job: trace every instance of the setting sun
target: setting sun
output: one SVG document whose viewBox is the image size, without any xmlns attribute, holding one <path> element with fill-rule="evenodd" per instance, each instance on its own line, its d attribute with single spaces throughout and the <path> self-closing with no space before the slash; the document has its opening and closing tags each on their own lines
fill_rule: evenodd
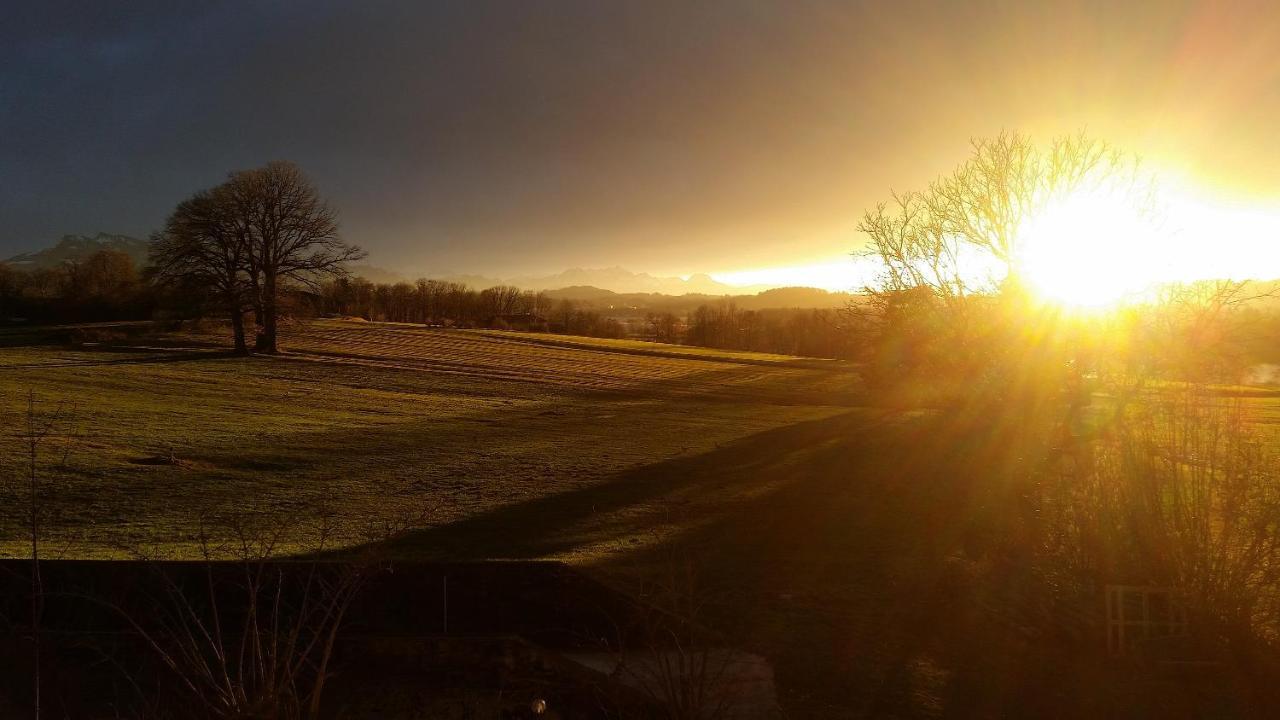
<svg viewBox="0 0 1280 720">
<path fill-rule="evenodd" d="M 1028 221 L 1020 231 L 1014 269 L 1031 291 L 1046 300 L 1076 308 L 1102 308 L 1142 295 L 1153 286 L 1168 279 L 1166 269 L 1158 262 L 1159 248 L 1158 221 L 1122 195 L 1103 191 L 1074 193 L 1048 204 Z"/>
<path fill-rule="evenodd" d="M 1098 187 L 1077 191 L 1050 201 L 1026 221 L 1018 233 L 1013 269 L 1025 287 L 1044 301 L 1079 310 L 1097 310 L 1151 298 L 1152 291 L 1165 284 L 1222 278 L 1243 280 L 1274 276 L 1280 267 L 1280 258 L 1273 240 L 1280 235 L 1280 214 L 1275 207 L 1224 202 L 1170 176 L 1159 177 L 1159 192 L 1141 200 L 1125 190 Z"/>
</svg>

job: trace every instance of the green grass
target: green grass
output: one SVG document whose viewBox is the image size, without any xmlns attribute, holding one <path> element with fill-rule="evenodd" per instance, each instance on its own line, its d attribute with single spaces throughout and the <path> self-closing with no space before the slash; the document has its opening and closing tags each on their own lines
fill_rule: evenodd
<svg viewBox="0 0 1280 720">
<path fill-rule="evenodd" d="M 571 338 L 572 346 L 533 342 L 526 335 L 324 321 L 287 333 L 285 357 L 235 358 L 222 353 L 218 333 L 121 340 L 118 344 L 6 348 L 0 356 L 0 415 L 12 429 L 22 420 L 28 391 L 42 410 L 63 412 L 44 448 L 42 467 L 49 513 L 44 534 L 65 556 L 94 557 L 136 554 L 190 555 L 200 517 L 229 515 L 289 519 L 323 504 L 356 523 L 422 513 L 430 526 L 445 526 L 506 506 L 613 483 L 629 471 L 707 452 L 758 432 L 839 413 L 852 401 L 857 376 L 841 365 L 820 368 L 747 354 L 709 351 L 675 358 L 669 345 L 645 349 Z M 9 482 L 0 496 L 1 552 L 21 555 L 25 504 L 21 485 Z M 18 439 L 11 430 L 2 440 L 11 477 L 17 472 Z M 587 541 L 550 556 L 582 557 L 602 549 Z M 526 547 L 495 547 L 494 556 L 525 556 Z"/>
</svg>

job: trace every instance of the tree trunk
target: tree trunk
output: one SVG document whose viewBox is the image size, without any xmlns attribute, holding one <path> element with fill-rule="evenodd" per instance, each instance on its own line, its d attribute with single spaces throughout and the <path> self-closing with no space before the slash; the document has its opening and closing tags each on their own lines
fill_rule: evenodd
<svg viewBox="0 0 1280 720">
<path fill-rule="evenodd" d="M 265 350 L 267 345 L 265 329 L 266 322 L 265 319 L 266 314 L 262 301 L 255 301 L 253 309 L 255 328 L 255 351 L 261 352 Z"/>
<path fill-rule="evenodd" d="M 265 327 L 265 311 L 264 306 L 265 302 L 263 288 L 258 278 L 258 272 L 256 266 L 249 271 L 250 294 L 255 326 L 255 351 L 262 352 L 266 350 Z"/>
<path fill-rule="evenodd" d="M 278 317 L 277 290 L 275 278 L 268 276 L 263 282 L 262 307 L 262 331 L 258 338 L 258 350 L 263 353 L 272 354 L 278 354 L 277 333 Z"/>
<path fill-rule="evenodd" d="M 244 319 L 244 313 L 243 309 L 238 302 L 233 302 L 230 307 L 235 349 L 236 354 L 241 355 L 248 355 L 249 351 L 247 346 Z"/>
</svg>

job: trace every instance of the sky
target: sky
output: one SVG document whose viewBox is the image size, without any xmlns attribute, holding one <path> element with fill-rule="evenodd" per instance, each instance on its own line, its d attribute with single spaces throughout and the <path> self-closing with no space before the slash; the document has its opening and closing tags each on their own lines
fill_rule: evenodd
<svg viewBox="0 0 1280 720">
<path fill-rule="evenodd" d="M 369 250 L 371 264 L 405 273 L 523 275 L 614 265 L 657 274 L 711 273 L 748 280 L 779 267 L 798 279 L 826 271 L 860 246 L 858 217 L 892 190 L 918 188 L 964 159 L 970 138 L 1012 129 L 1043 139 L 1081 128 L 1135 152 L 1221 206 L 1256 214 L 1280 207 L 1280 5 L 1264 2 L 886 2 L 582 0 L 427 2 L 15 2 L 0 0 L 0 256 L 38 248 L 65 234 L 122 233 L 146 237 L 181 199 L 234 171 L 282 158 L 297 162 L 341 213 L 345 238 Z"/>
</svg>

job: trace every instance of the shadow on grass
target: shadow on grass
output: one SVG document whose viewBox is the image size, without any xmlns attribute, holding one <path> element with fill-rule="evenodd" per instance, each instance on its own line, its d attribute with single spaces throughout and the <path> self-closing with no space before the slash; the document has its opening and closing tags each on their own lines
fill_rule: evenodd
<svg viewBox="0 0 1280 720">
<path fill-rule="evenodd" d="M 773 471 L 791 465 L 800 458 L 778 452 L 784 448 L 803 448 L 827 444 L 852 432 L 867 421 L 867 411 L 858 410 L 827 419 L 808 421 L 751 435 L 704 454 L 640 466 L 582 488 L 504 505 L 443 525 L 407 533 L 368 549 L 393 557 L 448 557 L 452 559 L 531 559 L 557 555 L 594 543 L 607 543 L 614 538 L 642 533 L 658 517 L 680 514 L 680 523 L 693 522 L 719 513 L 712 502 L 719 497 L 729 498 L 758 484 Z M 647 511 L 627 517 L 639 508 Z"/>
<path fill-rule="evenodd" d="M 98 353 L 128 353 L 136 356 L 126 358 L 81 360 L 61 362 L 0 365 L 0 372 L 7 370 L 21 370 L 74 367 L 91 367 L 158 364 L 164 364 L 238 358 L 244 357 L 233 352 L 221 350 L 186 350 L 157 352 L 149 349 L 144 350 L 134 347 L 91 348 L 75 347 L 75 351 Z M 139 352 L 148 352 L 148 355 L 137 356 Z"/>
<path fill-rule="evenodd" d="M 939 436 L 929 422 L 875 410 L 862 409 L 750 435 L 705 454 L 642 466 L 586 488 L 514 503 L 438 527 L 413 531 L 365 550 L 396 557 L 447 557 L 451 559 L 532 559 L 596 548 L 586 563 L 621 584 L 659 574 L 669 558 L 696 556 L 706 585 L 715 596 L 712 620 L 719 630 L 774 660 L 781 690 L 794 711 L 824 717 L 903 710 L 906 675 L 938 620 L 920 607 L 946 569 L 946 557 L 961 542 L 967 522 L 965 483 L 937 463 L 944 448 L 966 445 L 956 431 Z"/>
<path fill-rule="evenodd" d="M 656 576 L 674 558 L 695 558 L 708 607 L 703 620 L 774 662 L 780 695 L 790 717 L 1205 717 L 1275 717 L 1231 693 L 1261 679 L 1237 668 L 1179 678 L 1158 672 L 1132 672 L 1109 661 L 1101 628 L 1073 623 L 1092 609 L 1056 606 L 1032 549 L 1019 546 L 1016 516 L 1024 510 L 1025 473 L 1038 439 L 1028 417 L 999 422 L 986 415 L 855 413 L 751 437 L 688 465 L 687 481 L 697 485 L 727 474 L 762 489 L 714 513 L 691 516 L 687 529 L 632 551 L 603 555 L 593 566 L 625 583 Z"/>
<path fill-rule="evenodd" d="M 1193 717 L 1215 702 L 1213 681 L 1124 680 L 1106 660 L 1098 637 L 1063 634 L 1052 617 L 1034 617 L 1043 587 L 1029 570 L 982 540 L 1008 527 L 1019 500 L 1015 480 L 1022 470 L 1028 430 L 1017 422 L 995 423 L 980 415 L 961 420 L 937 413 L 906 415 L 864 409 L 757 433 L 698 456 L 645 465 L 585 488 L 508 504 L 445 525 L 411 532 L 368 548 L 391 556 L 472 559 L 574 556 L 614 583 L 638 589 L 674 559 L 695 558 L 708 606 L 702 621 L 772 661 L 788 717 L 1081 717 L 1114 716 Z"/>
</svg>

